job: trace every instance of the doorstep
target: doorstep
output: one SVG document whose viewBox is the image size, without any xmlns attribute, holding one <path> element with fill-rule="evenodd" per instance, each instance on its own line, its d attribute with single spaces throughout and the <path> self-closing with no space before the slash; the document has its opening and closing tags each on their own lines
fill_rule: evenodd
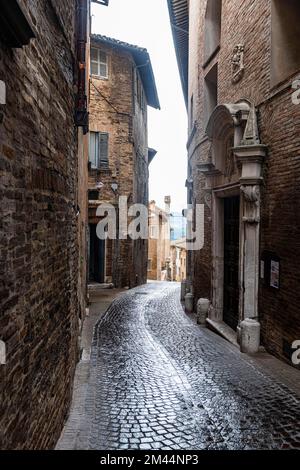
<svg viewBox="0 0 300 470">
<path fill-rule="evenodd" d="M 89 283 L 88 285 L 88 289 L 89 293 L 91 292 L 95 292 L 100 291 L 104 289 L 113 289 L 114 287 L 115 286 L 111 283 Z"/>
<path fill-rule="evenodd" d="M 207 318 L 206 321 L 211 330 L 212 330 L 217 333 L 228 341 L 232 344 L 237 347 L 239 347 L 239 345 L 237 341 L 237 333 L 223 321 L 216 321 L 209 318 Z"/>
</svg>

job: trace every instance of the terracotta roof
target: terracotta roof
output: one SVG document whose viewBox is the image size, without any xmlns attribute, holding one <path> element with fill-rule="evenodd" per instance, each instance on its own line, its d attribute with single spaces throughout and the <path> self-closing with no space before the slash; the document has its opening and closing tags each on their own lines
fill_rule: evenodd
<svg viewBox="0 0 300 470">
<path fill-rule="evenodd" d="M 92 35 L 91 38 L 92 42 L 106 44 L 112 47 L 116 48 L 121 49 L 131 54 L 139 71 L 140 76 L 143 84 L 147 100 L 148 105 L 156 109 L 160 109 L 160 105 L 156 86 L 154 74 L 149 53 L 148 53 L 147 49 L 134 45 L 130 44 L 129 43 L 105 36 L 97 34 L 98 35 Z"/>
<path fill-rule="evenodd" d="M 168 0 L 169 13 L 177 59 L 186 105 L 188 102 L 188 76 L 189 44 L 189 11 L 188 0 Z"/>
</svg>

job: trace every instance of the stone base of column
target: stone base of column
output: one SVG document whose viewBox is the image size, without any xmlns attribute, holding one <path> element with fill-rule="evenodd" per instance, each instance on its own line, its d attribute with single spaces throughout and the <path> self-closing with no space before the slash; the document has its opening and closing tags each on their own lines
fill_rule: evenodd
<svg viewBox="0 0 300 470">
<path fill-rule="evenodd" d="M 208 313 L 210 305 L 210 301 L 207 299 L 200 298 L 197 304 L 197 323 L 204 326 L 206 325 L 206 320 L 208 316 Z"/>
<path fill-rule="evenodd" d="M 189 293 L 185 295 L 185 309 L 187 313 L 192 313 L 194 308 L 193 304 L 194 302 L 194 298 L 193 294 Z"/>
<path fill-rule="evenodd" d="M 254 354 L 259 351 L 260 341 L 260 324 L 258 321 L 251 319 L 246 319 L 241 322 L 240 328 L 241 326 L 240 344 L 241 352 L 250 354 Z"/>
</svg>

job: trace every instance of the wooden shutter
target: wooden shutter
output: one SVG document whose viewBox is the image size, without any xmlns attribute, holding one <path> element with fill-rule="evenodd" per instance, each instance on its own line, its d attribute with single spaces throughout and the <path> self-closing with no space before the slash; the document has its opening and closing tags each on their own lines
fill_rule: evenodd
<svg viewBox="0 0 300 470">
<path fill-rule="evenodd" d="M 100 167 L 108 167 L 108 142 L 109 134 L 107 133 L 100 133 Z"/>
</svg>

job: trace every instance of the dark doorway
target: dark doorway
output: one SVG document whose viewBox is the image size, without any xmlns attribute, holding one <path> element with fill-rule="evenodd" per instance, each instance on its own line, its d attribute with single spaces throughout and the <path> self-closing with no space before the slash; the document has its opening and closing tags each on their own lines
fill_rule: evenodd
<svg viewBox="0 0 300 470">
<path fill-rule="evenodd" d="M 240 204 L 240 197 L 224 198 L 224 303 L 223 318 L 225 323 L 235 330 L 237 329 L 239 317 L 239 226 Z"/>
<path fill-rule="evenodd" d="M 105 240 L 100 240 L 97 236 L 96 230 L 97 224 L 90 224 L 89 227 L 90 236 L 89 237 L 89 281 L 92 282 L 104 283 L 105 279 Z"/>
</svg>

